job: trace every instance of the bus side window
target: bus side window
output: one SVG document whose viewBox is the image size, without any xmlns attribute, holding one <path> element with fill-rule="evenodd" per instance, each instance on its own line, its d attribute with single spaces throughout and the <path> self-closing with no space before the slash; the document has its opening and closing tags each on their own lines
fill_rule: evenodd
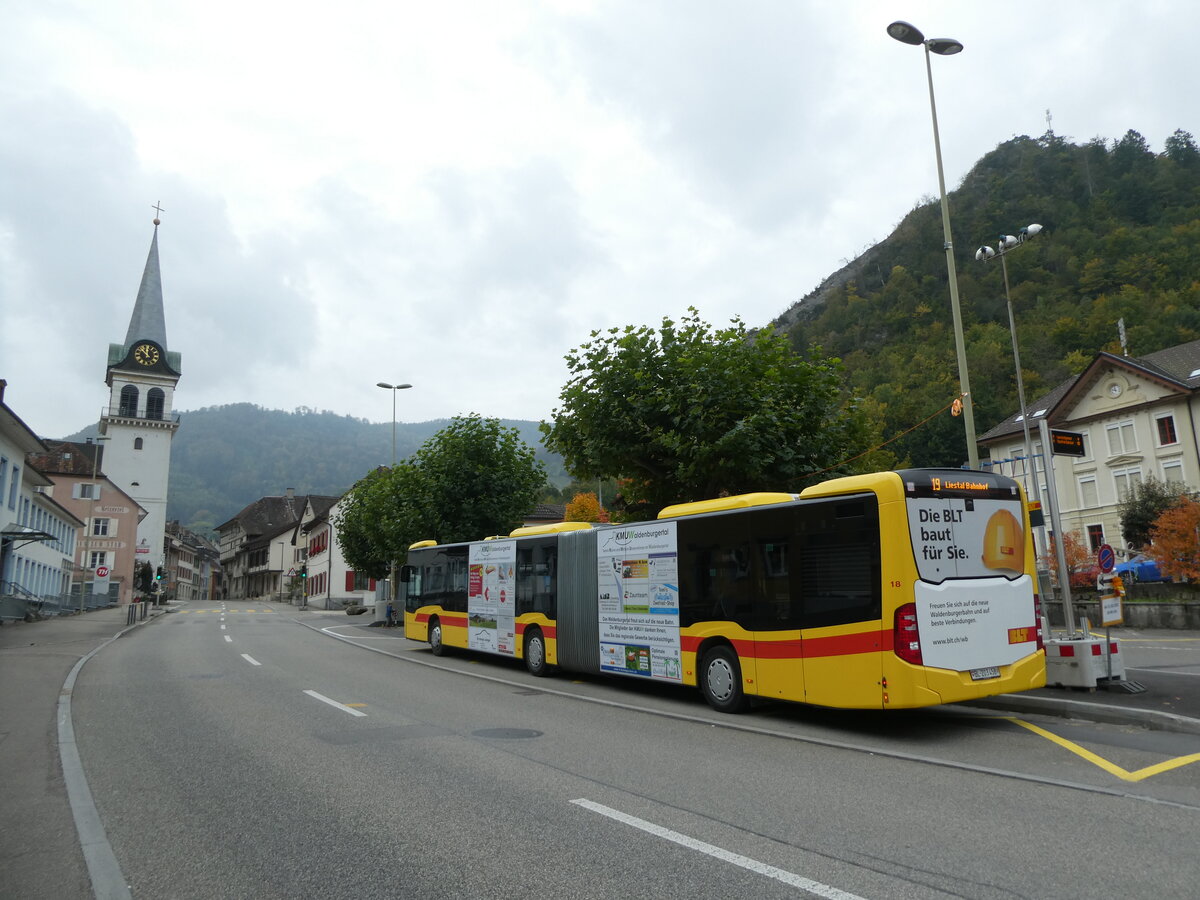
<svg viewBox="0 0 1200 900">
<path fill-rule="evenodd" d="M 803 543 L 800 553 L 797 583 L 803 609 L 803 627 L 822 627 L 878 619 L 881 614 L 881 571 L 878 508 L 875 503 L 861 500 L 848 503 L 818 504 L 806 509 L 800 527 Z"/>
<path fill-rule="evenodd" d="M 741 519 L 735 516 L 718 515 L 693 519 L 683 519 L 679 523 L 680 622 L 684 626 L 703 621 L 731 621 L 750 631 L 754 626 L 755 593 L 754 586 L 754 558 L 750 543 L 745 540 L 745 530 Z"/>
</svg>

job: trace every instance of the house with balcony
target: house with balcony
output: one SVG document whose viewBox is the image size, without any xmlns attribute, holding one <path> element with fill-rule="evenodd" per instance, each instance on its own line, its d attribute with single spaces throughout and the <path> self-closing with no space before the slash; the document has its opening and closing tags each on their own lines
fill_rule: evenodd
<svg viewBox="0 0 1200 900">
<path fill-rule="evenodd" d="M 70 591 L 77 580 L 74 559 L 84 521 L 53 498 L 54 481 L 26 461 L 28 457 L 47 453 L 48 447 L 3 400 L 7 382 L 0 378 L 0 619 L 22 619 L 34 613 L 70 611 Z"/>
<path fill-rule="evenodd" d="M 1094 552 L 1103 544 L 1130 551 L 1120 529 L 1119 505 L 1135 486 L 1150 478 L 1179 487 L 1180 492 L 1194 492 L 1200 484 L 1200 341 L 1193 341 L 1138 358 L 1102 352 L 1081 372 L 1027 406 L 1028 422 L 1018 411 L 978 438 L 988 457 L 985 465 L 1022 482 L 1030 499 L 1036 486 L 1042 498 L 1048 495 L 1045 465 L 1052 464 L 1063 530 L 1074 532 L 1083 545 Z M 1081 434 L 1083 439 L 1083 456 L 1047 455 L 1038 434 L 1043 420 L 1051 429 Z M 1024 426 L 1028 424 L 1032 454 L 1024 450 Z"/>
</svg>

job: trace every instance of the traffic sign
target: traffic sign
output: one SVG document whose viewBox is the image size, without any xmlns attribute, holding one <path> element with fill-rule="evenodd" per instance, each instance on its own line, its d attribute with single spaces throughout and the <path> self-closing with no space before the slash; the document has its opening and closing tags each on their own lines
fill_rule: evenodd
<svg viewBox="0 0 1200 900">
<path fill-rule="evenodd" d="M 1102 544 L 1098 550 L 1097 557 L 1098 563 L 1101 569 L 1105 573 L 1111 573 L 1115 567 L 1115 554 L 1113 548 L 1108 544 Z"/>
</svg>

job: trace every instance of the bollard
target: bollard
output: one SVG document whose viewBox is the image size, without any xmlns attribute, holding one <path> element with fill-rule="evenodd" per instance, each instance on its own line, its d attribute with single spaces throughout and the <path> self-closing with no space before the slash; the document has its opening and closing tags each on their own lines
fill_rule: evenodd
<svg viewBox="0 0 1200 900">
<path fill-rule="evenodd" d="M 127 614 L 127 625 L 132 625 L 136 620 L 136 605 L 131 603 L 128 607 Z"/>
</svg>

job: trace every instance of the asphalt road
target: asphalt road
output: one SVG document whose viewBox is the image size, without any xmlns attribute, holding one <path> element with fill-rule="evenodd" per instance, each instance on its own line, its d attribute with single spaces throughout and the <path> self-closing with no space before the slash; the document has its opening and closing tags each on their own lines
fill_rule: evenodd
<svg viewBox="0 0 1200 900">
<path fill-rule="evenodd" d="M 1193 897 L 1200 870 L 1193 839 L 1200 822 L 1200 765 L 1182 763 L 1145 773 L 1200 750 L 1196 737 L 959 709 L 870 716 L 767 704 L 740 718 L 712 714 L 691 691 L 593 679 L 534 679 L 505 661 L 461 655 L 439 660 L 397 632 L 365 628 L 353 619 L 294 613 L 285 607 L 230 602 L 227 612 L 199 606 L 163 618 L 108 646 L 83 668 L 73 694 L 76 742 L 108 840 L 134 897 L 324 897 L 729 896 L 994 897 Z M 385 652 L 368 652 L 330 633 Z"/>
</svg>

